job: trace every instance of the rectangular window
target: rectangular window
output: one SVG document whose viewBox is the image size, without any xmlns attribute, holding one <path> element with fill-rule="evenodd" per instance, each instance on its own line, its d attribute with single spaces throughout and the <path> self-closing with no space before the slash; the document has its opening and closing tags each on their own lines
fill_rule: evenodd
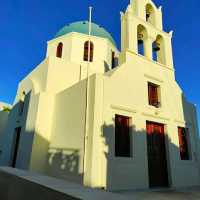
<svg viewBox="0 0 200 200">
<path fill-rule="evenodd" d="M 130 130 L 131 118 L 129 117 L 124 116 L 120 115 L 115 115 L 115 156 L 118 157 L 131 157 L 131 137 Z"/>
<path fill-rule="evenodd" d="M 148 85 L 148 95 L 149 105 L 159 108 L 157 107 L 160 107 L 159 92 L 159 86 L 155 84 L 149 82 Z"/>
<path fill-rule="evenodd" d="M 188 145 L 189 134 L 188 136 L 189 130 L 186 128 L 178 127 L 179 144 L 179 148 L 181 160 L 188 160 L 190 159 Z"/>
</svg>

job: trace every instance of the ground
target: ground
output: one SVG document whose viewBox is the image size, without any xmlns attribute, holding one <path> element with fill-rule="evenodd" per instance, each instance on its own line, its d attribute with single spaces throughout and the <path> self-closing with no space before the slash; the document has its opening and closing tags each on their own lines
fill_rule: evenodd
<svg viewBox="0 0 200 200">
<path fill-rule="evenodd" d="M 120 192 L 121 195 L 128 197 L 128 199 L 132 200 L 136 199 L 137 200 L 199 200 L 200 198 L 200 187 L 192 187 L 190 188 L 172 189 L 160 189 L 148 191 L 132 191 Z"/>
<path fill-rule="evenodd" d="M 37 173 L 6 167 L 0 167 L 0 200 L 37 200 L 100 200 L 200 200 L 200 186 L 196 187 L 175 189 L 162 189 L 129 191 L 113 192 L 108 192 L 103 190 L 84 187 L 78 184 L 42 175 Z"/>
</svg>

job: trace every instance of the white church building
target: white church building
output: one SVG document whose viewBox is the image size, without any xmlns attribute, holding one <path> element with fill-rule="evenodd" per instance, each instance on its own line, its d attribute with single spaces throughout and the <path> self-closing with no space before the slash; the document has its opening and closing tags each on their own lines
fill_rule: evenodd
<svg viewBox="0 0 200 200">
<path fill-rule="evenodd" d="M 195 106 L 187 101 L 181 89 L 175 79 L 175 74 L 171 41 L 173 33 L 164 32 L 162 24 L 162 7 L 157 8 L 151 0 L 131 0 L 125 13 L 121 13 L 121 51 L 117 49 L 116 44 L 111 35 L 99 25 L 92 23 L 91 36 L 88 36 L 89 23 L 85 21 L 71 23 L 60 30 L 52 40 L 48 42 L 46 57 L 37 67 L 20 82 L 13 107 L 9 115 L 6 127 L 3 134 L 0 158 L 0 165 L 13 167 L 37 172 L 78 183 L 95 188 L 103 188 L 109 190 L 143 189 L 159 187 L 178 187 L 200 185 L 200 155 L 197 118 Z"/>
</svg>

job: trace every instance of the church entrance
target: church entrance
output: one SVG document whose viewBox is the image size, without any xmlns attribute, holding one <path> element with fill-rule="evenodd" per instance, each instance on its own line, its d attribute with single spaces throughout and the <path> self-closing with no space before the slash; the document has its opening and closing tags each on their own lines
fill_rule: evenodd
<svg viewBox="0 0 200 200">
<path fill-rule="evenodd" d="M 15 128 L 15 130 L 13 142 L 13 152 L 14 150 L 13 155 L 13 157 L 11 165 L 14 169 L 16 166 L 17 156 L 18 152 L 20 139 L 21 131 L 21 127 L 17 127 L 19 128 Z"/>
<path fill-rule="evenodd" d="M 148 160 L 149 180 L 149 185 L 151 188 L 156 187 L 167 187 L 168 185 L 168 175 L 167 164 L 166 149 L 165 142 L 164 125 L 153 122 L 147 122 L 147 140 Z"/>
</svg>

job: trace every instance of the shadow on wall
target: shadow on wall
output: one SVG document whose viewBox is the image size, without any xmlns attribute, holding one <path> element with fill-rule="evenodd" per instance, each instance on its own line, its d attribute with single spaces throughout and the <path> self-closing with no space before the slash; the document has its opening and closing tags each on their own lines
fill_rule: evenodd
<svg viewBox="0 0 200 200">
<path fill-rule="evenodd" d="M 107 62 L 105 60 L 104 63 L 104 72 L 106 72 L 110 70 L 110 68 Z"/>
<path fill-rule="evenodd" d="M 26 169 L 28 169 L 30 158 L 32 147 L 32 146 L 34 131 L 28 130 L 26 130 L 27 119 L 31 92 L 28 92 L 26 96 L 24 100 L 25 101 L 20 101 L 15 104 L 9 114 L 7 124 L 2 136 L 2 143 L 3 141 L 2 150 L 2 155 L 0 158 L 0 165 L 9 166 L 13 164 L 14 155 L 18 150 L 18 154 L 24 158 L 20 159 L 19 168 Z M 21 129 L 20 136 L 18 143 L 18 145 L 16 140 L 17 138 L 16 131 L 17 127 Z"/>
<path fill-rule="evenodd" d="M 172 187 L 172 168 L 176 162 L 180 162 L 180 154 L 179 147 L 172 143 L 171 139 L 167 136 L 167 129 L 164 124 L 157 124 L 155 130 L 150 130 L 150 136 L 145 129 L 137 130 L 135 126 L 131 125 L 129 128 L 130 150 L 130 156 L 115 156 L 120 154 L 118 147 L 123 151 L 123 143 L 121 148 L 120 145 L 116 146 L 116 129 L 113 124 L 115 124 L 115 119 L 113 119 L 114 123 L 111 125 L 104 124 L 102 127 L 103 137 L 105 142 L 105 146 L 107 146 L 107 152 L 104 152 L 105 156 L 105 159 L 107 159 L 106 174 L 106 181 L 107 189 L 111 191 L 116 190 L 138 189 L 142 189 L 152 187 Z M 122 143 L 126 142 L 128 146 L 127 139 L 126 138 L 124 142 L 122 138 L 121 139 Z M 163 126 L 163 135 L 162 132 L 162 128 L 159 128 L 159 125 Z M 125 152 L 120 152 L 122 154 Z"/>
<path fill-rule="evenodd" d="M 6 125 L 8 118 L 9 113 L 10 112 L 6 111 L 2 110 L 4 111 L 0 111 L 0 159 L 1 157 L 2 151 L 3 149 L 2 150 L 3 142 L 3 136 Z"/>
<path fill-rule="evenodd" d="M 200 139 L 199 137 L 196 110 L 195 106 L 187 102 L 182 94 L 181 104 L 183 110 L 185 125 L 184 123 L 182 128 L 189 128 L 189 134 L 187 140 L 187 146 L 189 157 L 188 161 L 187 160 L 181 160 L 181 155 L 180 151 L 186 151 L 185 147 L 181 148 L 183 144 L 177 146 L 169 137 L 168 130 L 168 124 L 155 124 L 155 129 L 153 130 L 151 126 L 145 128 L 140 130 L 132 124 L 134 124 L 134 120 L 129 125 L 129 139 L 121 137 L 122 147 L 116 145 L 116 118 L 114 118 L 112 124 L 104 124 L 102 127 L 103 138 L 107 151 L 104 153 L 107 160 L 106 173 L 106 184 L 108 190 L 129 189 L 137 189 L 144 188 L 144 183 L 146 183 L 146 187 L 174 186 L 188 184 L 188 186 L 192 185 L 199 184 L 198 172 L 191 173 L 188 177 L 188 180 L 183 176 L 185 167 L 189 166 L 187 162 L 199 162 L 198 169 L 200 165 Z M 126 145 L 129 145 L 130 142 L 130 155 L 124 154 L 123 149 L 126 149 Z M 188 170 L 196 169 L 196 164 L 194 163 Z M 178 124 L 177 122 L 177 131 L 173 133 L 179 137 Z M 117 148 L 120 148 L 125 156 L 121 156 Z M 163 130 L 156 125 L 164 125 Z M 121 134 L 126 134 L 128 133 L 122 131 Z M 193 140 L 193 144 L 189 142 Z M 162 131 L 165 134 L 161 134 Z M 182 144 L 184 142 L 182 138 Z M 156 123 L 156 118 L 154 122 Z M 149 131 L 151 132 L 149 136 Z M 126 144 L 122 143 L 126 142 Z M 162 169 L 164 170 L 157 170 Z"/>
<path fill-rule="evenodd" d="M 34 135 L 30 132 L 22 132 L 20 135 L 19 142 L 17 145 L 15 141 L 12 142 L 12 153 L 11 160 L 9 160 L 9 165 L 12 165 L 12 163 L 16 163 L 15 167 L 21 169 L 25 169 L 44 174 L 55 177 L 78 183 L 82 183 L 82 174 L 79 173 L 80 161 L 79 150 L 74 149 L 60 148 L 55 148 L 49 147 L 49 142 L 45 138 L 41 136 L 41 133 L 35 132 Z M 15 136 L 14 138 L 13 140 L 15 140 Z"/>
<path fill-rule="evenodd" d="M 75 182 L 82 183 L 82 174 L 79 173 L 80 163 L 79 149 L 66 148 L 62 148 L 50 147 L 48 153 L 48 161 L 47 174 L 51 176 L 57 177 L 62 179 L 66 179 L 66 180 Z"/>
<path fill-rule="evenodd" d="M 185 127 L 189 129 L 188 133 L 187 138 L 188 136 L 188 144 L 191 150 L 189 153 L 192 158 L 199 163 L 199 167 L 200 165 L 200 139 L 198 122 L 197 109 L 197 107 L 189 102 L 188 102 L 183 93 L 182 94 L 182 105 L 183 109 L 184 119 L 186 123 Z M 191 141 L 194 145 L 194 147 L 192 149 L 191 146 Z M 199 168 L 199 175 L 200 173 L 200 166 Z M 190 137 L 193 136 L 193 138 Z M 195 150 L 194 148 L 195 146 Z"/>
</svg>

